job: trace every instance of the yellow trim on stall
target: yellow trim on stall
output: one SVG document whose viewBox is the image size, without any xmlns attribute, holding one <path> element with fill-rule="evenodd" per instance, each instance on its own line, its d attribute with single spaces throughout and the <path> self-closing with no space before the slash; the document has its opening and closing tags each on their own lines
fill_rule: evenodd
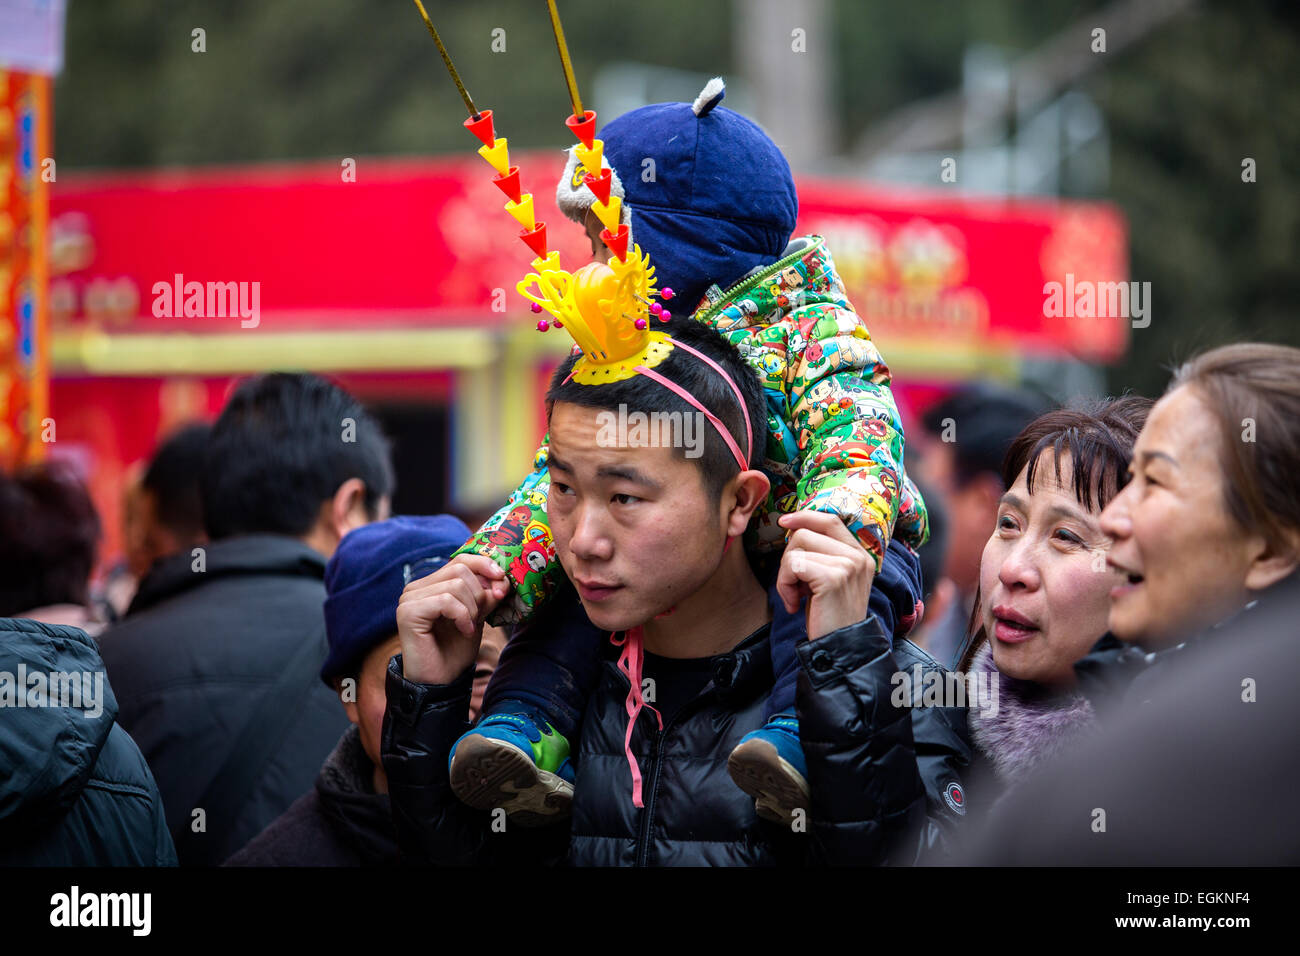
<svg viewBox="0 0 1300 956">
<path fill-rule="evenodd" d="M 150 376 L 246 374 L 274 369 L 295 368 L 322 372 L 474 368 L 490 365 L 499 355 L 493 331 L 459 326 L 434 329 L 364 329 L 332 331 L 264 332 L 254 329 L 241 332 L 213 334 L 173 333 L 112 333 L 96 330 L 55 332 L 52 336 L 52 371 L 56 374 L 82 374 L 112 376 Z"/>
</svg>

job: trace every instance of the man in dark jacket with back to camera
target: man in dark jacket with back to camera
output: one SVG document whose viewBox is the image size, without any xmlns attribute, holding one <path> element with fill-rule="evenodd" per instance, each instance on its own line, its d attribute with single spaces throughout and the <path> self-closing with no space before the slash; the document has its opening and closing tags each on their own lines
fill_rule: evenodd
<svg viewBox="0 0 1300 956">
<path fill-rule="evenodd" d="M 156 777 L 182 864 L 217 865 L 255 836 L 309 787 L 347 724 L 335 694 L 318 680 L 327 651 L 323 614 L 325 562 L 348 531 L 386 516 L 394 482 L 387 445 L 376 423 L 348 393 L 313 375 L 276 373 L 251 379 L 238 386 L 212 429 L 201 484 L 205 525 L 211 543 L 159 562 L 144 579 L 125 619 L 100 638 L 104 662 L 122 708 L 118 719 L 139 744 Z"/>
</svg>

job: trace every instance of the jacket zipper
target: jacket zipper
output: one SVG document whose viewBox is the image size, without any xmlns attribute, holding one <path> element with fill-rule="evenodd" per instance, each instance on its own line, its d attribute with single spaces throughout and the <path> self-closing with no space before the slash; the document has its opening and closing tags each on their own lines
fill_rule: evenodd
<svg viewBox="0 0 1300 956">
<path fill-rule="evenodd" d="M 643 867 L 647 865 L 649 838 L 656 794 L 662 761 L 663 742 L 670 731 L 679 723 L 682 716 L 698 709 L 699 703 L 713 691 L 714 684 L 711 678 L 707 685 L 693 698 L 684 704 L 661 731 L 657 731 L 652 743 L 650 774 L 643 781 L 643 792 L 646 796 L 636 850 L 635 866 Z"/>
<path fill-rule="evenodd" d="M 650 776 L 646 781 L 645 791 L 648 795 L 644 805 L 634 866 L 643 867 L 647 865 L 648 851 L 648 843 L 660 770 L 663 740 L 675 719 L 658 732 L 652 744 Z"/>
<path fill-rule="evenodd" d="M 771 275 L 774 270 L 779 271 L 787 265 L 803 258 L 823 244 L 825 239 L 819 238 L 809 245 L 779 260 L 760 273 L 741 281 L 723 292 L 717 303 L 712 303 L 701 313 L 697 315 L 697 321 L 704 322 L 713 317 L 721 305 L 746 293 L 756 285 Z"/>
</svg>

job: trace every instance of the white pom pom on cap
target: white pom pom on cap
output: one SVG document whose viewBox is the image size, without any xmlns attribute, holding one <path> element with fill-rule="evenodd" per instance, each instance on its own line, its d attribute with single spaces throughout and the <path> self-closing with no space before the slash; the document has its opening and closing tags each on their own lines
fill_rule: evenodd
<svg viewBox="0 0 1300 956">
<path fill-rule="evenodd" d="M 692 111 L 698 118 L 706 115 L 721 102 L 725 95 L 725 83 L 721 77 L 715 77 L 709 80 L 692 104 Z"/>
</svg>

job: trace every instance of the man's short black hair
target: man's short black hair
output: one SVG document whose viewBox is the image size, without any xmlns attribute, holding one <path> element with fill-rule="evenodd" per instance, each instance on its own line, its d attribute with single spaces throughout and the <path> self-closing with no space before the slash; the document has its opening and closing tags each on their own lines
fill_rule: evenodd
<svg viewBox="0 0 1300 956">
<path fill-rule="evenodd" d="M 950 421 L 954 435 L 953 447 L 955 480 L 959 488 L 985 472 L 1000 477 L 1004 457 L 1014 438 L 1032 421 L 1051 407 L 1051 403 L 1044 398 L 1027 391 L 992 383 L 974 383 L 960 388 L 930 408 L 923 418 L 923 426 L 932 435 L 942 437 Z"/>
<path fill-rule="evenodd" d="M 53 604 L 88 604 L 88 581 L 94 565 L 101 527 L 95 507 L 84 485 L 68 469 L 55 465 L 36 465 L 10 477 L 0 472 L 0 617 L 9 617 Z"/>
<path fill-rule="evenodd" d="M 572 356 L 557 368 L 546 398 L 548 413 L 555 402 L 566 402 L 590 408 L 617 412 L 621 404 L 631 412 L 696 414 L 698 410 L 668 388 L 641 373 L 616 383 L 587 385 L 565 380 L 579 356 Z M 677 317 L 666 323 L 652 321 L 652 328 L 663 332 L 708 356 L 728 373 L 745 398 L 754 444 L 749 459 L 749 468 L 760 468 L 766 456 L 767 423 L 763 389 L 755 370 L 747 364 L 735 347 L 716 331 L 691 318 Z M 745 420 L 734 391 L 714 369 L 683 349 L 674 349 L 653 371 L 683 387 L 727 426 L 743 455 L 746 449 Z M 705 488 L 713 499 L 719 499 L 726 483 L 740 471 L 736 460 L 715 427 L 704 420 L 702 455 L 693 459 L 701 469 Z"/>
<path fill-rule="evenodd" d="M 213 427 L 206 451 L 200 485 L 207 534 L 214 540 L 241 534 L 266 533 L 300 537 L 308 533 L 317 520 L 322 505 L 350 478 L 359 478 L 365 483 L 365 507 L 370 517 L 377 517 L 380 499 L 392 495 L 394 480 L 389 448 L 380 428 L 356 399 L 339 387 L 315 375 L 300 373 L 273 373 L 245 380 L 234 392 Z"/>
<path fill-rule="evenodd" d="M 142 487 L 153 496 L 157 520 L 167 529 L 187 541 L 204 532 L 202 503 L 199 484 L 212 425 L 204 423 L 193 423 L 180 428 L 163 441 L 156 450 L 142 479 Z"/>
</svg>

